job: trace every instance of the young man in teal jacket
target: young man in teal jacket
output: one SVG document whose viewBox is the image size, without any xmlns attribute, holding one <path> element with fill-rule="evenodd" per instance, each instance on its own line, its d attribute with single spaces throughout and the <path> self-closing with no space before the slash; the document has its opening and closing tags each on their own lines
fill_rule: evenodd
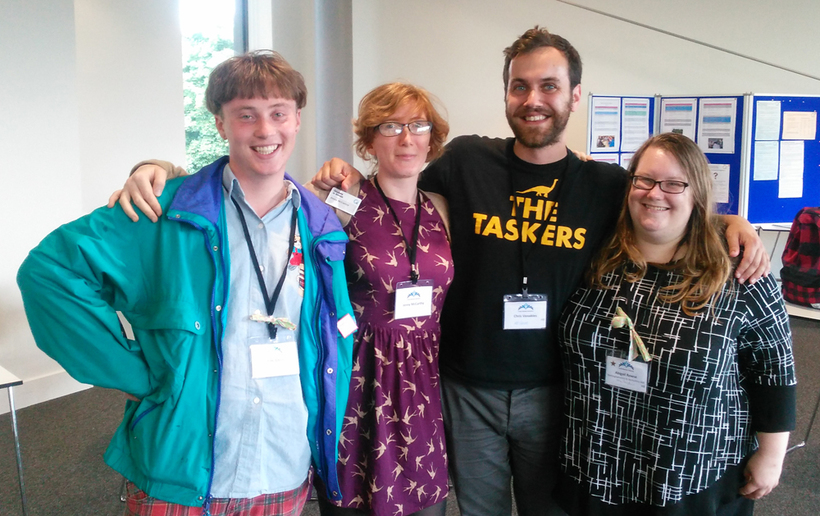
<svg viewBox="0 0 820 516">
<path fill-rule="evenodd" d="M 28 255 L 17 277 L 36 344 L 81 382 L 121 390 L 129 395 L 124 418 L 104 456 L 107 463 L 129 480 L 127 514 L 238 514 L 242 507 L 255 506 L 253 515 L 299 514 L 309 491 L 311 469 L 323 479 L 331 498 L 339 499 L 336 475 L 337 443 L 349 389 L 353 320 L 343 269 L 346 238 L 334 213 L 285 174 L 285 166 L 292 151 L 306 97 L 303 77 L 275 52 L 255 52 L 227 60 L 212 71 L 205 99 L 221 136 L 228 140 L 230 153 L 194 175 L 170 181 L 159 201 L 166 215 L 156 224 L 144 219 L 134 224 L 118 209 L 101 209 L 56 230 Z M 116 311 L 132 324 L 134 340 L 124 337 Z"/>
</svg>

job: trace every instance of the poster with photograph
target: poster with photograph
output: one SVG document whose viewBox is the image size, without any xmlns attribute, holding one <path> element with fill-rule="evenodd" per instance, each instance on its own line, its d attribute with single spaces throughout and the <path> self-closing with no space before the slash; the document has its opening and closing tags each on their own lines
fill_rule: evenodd
<svg viewBox="0 0 820 516">
<path fill-rule="evenodd" d="M 621 120 L 621 100 L 617 97 L 593 97 L 592 103 L 591 126 L 591 152 L 618 152 L 620 148 Z"/>
<path fill-rule="evenodd" d="M 700 148 L 706 153 L 735 154 L 735 133 L 737 102 L 735 98 L 701 98 L 699 107 L 698 142 Z"/>
</svg>

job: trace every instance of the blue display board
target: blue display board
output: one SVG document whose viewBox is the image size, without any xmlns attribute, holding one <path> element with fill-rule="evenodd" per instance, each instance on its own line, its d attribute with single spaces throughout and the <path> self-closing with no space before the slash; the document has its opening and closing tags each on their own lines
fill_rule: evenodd
<svg viewBox="0 0 820 516">
<path fill-rule="evenodd" d="M 729 96 L 661 96 L 659 110 L 664 102 L 674 102 L 678 100 L 692 100 L 699 111 L 693 115 L 694 125 L 691 129 L 695 140 L 704 152 L 711 165 L 725 165 L 729 166 L 728 187 L 728 202 L 717 202 L 717 212 L 724 214 L 737 214 L 741 212 L 742 200 L 741 191 L 743 164 L 743 141 L 746 99 L 743 95 Z M 702 124 L 719 123 L 732 123 L 733 135 L 731 146 L 720 137 L 710 137 Z M 721 104 L 730 105 L 733 100 L 735 108 L 733 120 L 727 113 L 719 108 Z M 714 109 L 718 114 L 711 114 L 703 108 L 711 104 L 719 107 Z M 658 130 L 659 133 L 665 129 L 660 119 Z M 713 139 L 716 147 L 720 141 L 721 149 L 713 148 Z M 664 118 L 662 112 L 659 118 Z M 731 152 L 726 151 L 731 148 Z"/>
<path fill-rule="evenodd" d="M 752 224 L 791 223 L 799 210 L 807 206 L 820 206 L 820 143 L 817 131 L 817 113 L 820 109 L 820 96 L 752 95 L 751 137 L 747 140 L 749 158 L 747 217 Z M 797 149 L 802 146 L 802 171 L 798 176 L 795 155 L 795 144 Z M 813 129 L 815 134 L 809 139 L 805 135 Z M 773 126 L 776 117 L 780 127 Z M 808 126 L 813 118 L 815 127 Z"/>
<path fill-rule="evenodd" d="M 635 116 L 633 104 L 639 107 L 648 103 L 648 117 L 650 122 L 646 137 L 665 131 L 673 131 L 688 135 L 700 145 L 711 164 L 728 166 L 728 176 L 721 176 L 722 192 L 727 201 L 717 203 L 718 212 L 726 214 L 737 214 L 741 212 L 742 204 L 743 146 L 746 100 L 743 95 L 727 96 L 712 95 L 708 96 L 648 96 L 589 95 L 589 119 L 587 137 L 587 151 L 595 159 L 606 161 L 616 161 L 625 167 L 636 147 L 634 139 L 624 138 L 623 134 L 631 132 L 627 124 L 634 124 Z M 678 128 L 672 121 L 666 125 L 662 124 L 663 114 L 661 110 L 666 103 L 681 124 Z M 609 132 L 615 136 L 613 140 L 609 140 Z M 731 132 L 731 139 L 726 139 Z"/>
</svg>

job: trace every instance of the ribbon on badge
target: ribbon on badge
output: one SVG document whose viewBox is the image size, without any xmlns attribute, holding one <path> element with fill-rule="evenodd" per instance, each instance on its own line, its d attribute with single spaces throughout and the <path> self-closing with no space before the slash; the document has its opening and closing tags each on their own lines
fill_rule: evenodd
<svg viewBox="0 0 820 516">
<path fill-rule="evenodd" d="M 636 359 L 639 353 L 635 351 L 636 346 L 644 362 L 651 362 L 651 357 L 643 341 L 635 329 L 634 325 L 629 316 L 619 307 L 616 307 L 616 316 L 613 316 L 611 323 L 612 327 L 617 328 L 628 327 L 630 334 L 630 344 L 629 359 L 632 360 Z"/>
<path fill-rule="evenodd" d="M 287 330 L 295 330 L 297 326 L 286 318 L 278 318 L 271 315 L 266 315 L 257 310 L 250 316 L 250 320 L 257 322 L 262 322 L 274 325 L 279 326 Z"/>
</svg>

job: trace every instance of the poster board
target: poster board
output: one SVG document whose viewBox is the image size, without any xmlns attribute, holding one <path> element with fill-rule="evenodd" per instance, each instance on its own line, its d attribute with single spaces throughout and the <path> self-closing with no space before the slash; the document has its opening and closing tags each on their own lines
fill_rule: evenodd
<svg viewBox="0 0 820 516">
<path fill-rule="evenodd" d="M 656 116 L 656 98 L 652 96 L 636 96 L 596 95 L 590 94 L 588 116 L 587 153 L 593 155 L 595 160 L 616 163 L 627 169 L 632 155 L 643 142 L 656 132 L 657 123 Z"/>
<path fill-rule="evenodd" d="M 744 145 L 749 165 L 744 179 L 747 186 L 744 216 L 753 224 L 790 224 L 799 210 L 807 206 L 820 206 L 820 132 L 818 126 L 817 114 L 820 109 L 820 96 L 800 96 L 755 94 L 750 96 L 749 109 L 750 115 L 749 132 Z"/>
<path fill-rule="evenodd" d="M 613 162 L 627 168 L 634 152 L 648 136 L 664 132 L 674 132 L 685 134 L 698 144 L 709 160 L 715 180 L 714 191 L 718 212 L 725 214 L 737 214 L 742 212 L 744 195 L 743 172 L 746 164 L 743 146 L 748 117 L 745 111 L 748 102 L 745 95 L 632 96 L 604 95 L 590 94 L 587 151 L 596 160 Z M 648 129 L 644 130 L 643 122 L 648 120 Z"/>
</svg>

